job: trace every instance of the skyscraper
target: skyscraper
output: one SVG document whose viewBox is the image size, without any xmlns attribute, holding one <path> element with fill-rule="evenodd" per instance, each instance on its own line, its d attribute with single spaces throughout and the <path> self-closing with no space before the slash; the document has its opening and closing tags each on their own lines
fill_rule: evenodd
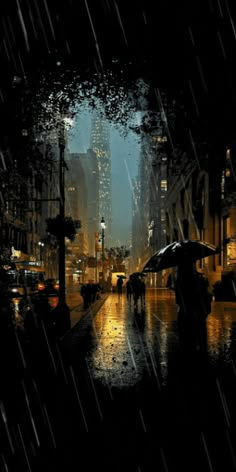
<svg viewBox="0 0 236 472">
<path fill-rule="evenodd" d="M 110 143 L 109 126 L 108 122 L 97 113 L 95 113 L 92 118 L 91 135 L 91 139 L 90 146 L 97 156 L 99 176 L 99 216 L 98 227 L 102 217 L 104 217 L 106 226 L 106 247 L 110 247 L 111 238 L 112 216 L 111 193 L 111 162 Z"/>
<path fill-rule="evenodd" d="M 83 262 L 79 268 L 83 270 L 81 278 L 82 281 L 93 279 L 97 281 L 97 272 L 95 262 L 95 257 L 97 257 L 97 237 L 99 225 L 99 218 L 98 169 L 97 157 L 95 153 L 92 149 L 88 149 L 86 153 L 67 153 L 66 158 L 67 171 L 65 175 L 65 205 L 66 215 L 72 217 L 72 219 L 80 221 L 81 226 L 77 231 L 74 242 L 67 244 L 67 250 L 66 275 L 75 275 L 75 268 L 71 261 Z M 87 264 L 85 270 L 85 259 Z"/>
<path fill-rule="evenodd" d="M 78 220 L 82 226 L 77 231 L 74 241 L 70 243 L 67 242 L 66 261 L 66 276 L 73 277 L 76 273 L 76 269 L 78 269 L 78 260 L 88 254 L 88 212 L 87 208 L 88 194 L 86 178 L 86 173 L 83 165 L 83 161 L 86 157 L 86 155 L 77 153 L 66 153 L 66 162 L 67 170 L 65 173 L 65 214 L 74 220 Z"/>
<path fill-rule="evenodd" d="M 89 148 L 86 153 L 68 153 L 66 161 L 67 162 L 68 170 L 65 176 L 66 192 L 66 214 L 74 219 L 79 219 L 81 222 L 81 227 L 78 233 L 80 236 L 80 252 L 81 252 L 90 256 L 95 256 L 95 234 L 98 230 L 99 222 L 98 204 L 99 200 L 98 189 L 98 170 L 96 154 Z"/>
</svg>

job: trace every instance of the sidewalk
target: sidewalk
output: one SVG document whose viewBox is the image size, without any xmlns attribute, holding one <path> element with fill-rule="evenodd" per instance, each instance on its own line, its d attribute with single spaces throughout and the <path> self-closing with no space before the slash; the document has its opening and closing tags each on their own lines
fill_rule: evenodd
<svg viewBox="0 0 236 472">
<path fill-rule="evenodd" d="M 75 301 L 71 303 L 69 301 L 68 304 L 70 311 L 71 325 L 71 329 L 75 328 L 74 327 L 80 320 L 83 316 L 90 312 L 92 312 L 92 314 L 96 314 L 96 313 L 100 308 L 108 297 L 110 293 L 105 293 L 100 295 L 101 298 L 92 303 L 89 308 L 85 309 L 83 307 L 83 303 L 82 298 L 79 294 L 78 302 L 76 303 Z"/>
</svg>

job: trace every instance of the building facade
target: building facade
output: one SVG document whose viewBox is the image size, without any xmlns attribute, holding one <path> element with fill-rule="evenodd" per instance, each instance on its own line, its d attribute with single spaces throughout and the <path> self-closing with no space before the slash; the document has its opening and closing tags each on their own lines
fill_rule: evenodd
<svg viewBox="0 0 236 472">
<path fill-rule="evenodd" d="M 91 129 L 91 135 L 90 146 L 96 155 L 97 159 L 99 182 L 98 195 L 99 193 L 99 223 L 103 217 L 104 218 L 106 227 L 105 231 L 106 239 L 106 246 L 110 247 L 111 240 L 112 220 L 112 215 L 111 172 L 111 161 L 110 142 L 109 125 L 107 121 L 98 114 L 95 113 L 92 118 Z"/>
</svg>

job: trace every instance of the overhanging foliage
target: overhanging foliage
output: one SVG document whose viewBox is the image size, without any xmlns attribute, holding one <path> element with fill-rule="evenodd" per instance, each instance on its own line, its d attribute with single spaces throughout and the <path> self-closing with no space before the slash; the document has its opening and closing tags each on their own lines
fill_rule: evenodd
<svg viewBox="0 0 236 472">
<path fill-rule="evenodd" d="M 50 218 L 46 219 L 46 231 L 54 236 L 58 239 L 61 234 L 62 234 L 69 239 L 71 240 L 69 241 L 74 241 L 77 230 L 81 227 L 81 222 L 78 220 L 74 220 L 70 217 L 65 217 L 63 220 L 60 215 L 58 215 L 54 218 Z"/>
</svg>

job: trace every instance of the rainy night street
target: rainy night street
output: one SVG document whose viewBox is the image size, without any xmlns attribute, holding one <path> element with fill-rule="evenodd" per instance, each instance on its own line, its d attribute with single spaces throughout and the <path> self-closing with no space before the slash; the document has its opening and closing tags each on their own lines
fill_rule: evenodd
<svg viewBox="0 0 236 472">
<path fill-rule="evenodd" d="M 236 72 L 236 0 L 177 1 L 167 0 L 1 0 L 0 5 L 0 397 L 0 472 L 236 472 Z"/>
<path fill-rule="evenodd" d="M 213 302 L 213 309 L 207 323 L 208 339 L 208 354 L 183 354 L 179 347 L 176 317 L 176 307 L 173 292 L 163 289 L 156 290 L 148 289 L 145 310 L 134 312 L 133 306 L 129 305 L 124 294 L 119 298 L 116 293 L 108 296 L 96 315 L 87 313 L 68 335 L 63 340 L 61 346 L 65 363 L 64 377 L 58 401 L 59 411 L 59 449 L 66 459 L 74 457 L 78 433 L 94 432 L 103 434 L 109 442 L 109 450 L 102 462 L 103 467 L 107 466 L 109 470 L 124 470 L 126 464 L 129 470 L 149 470 L 154 457 L 161 470 L 201 470 L 222 470 L 219 465 L 222 459 L 226 465 L 225 471 L 235 470 L 235 439 L 234 435 L 236 415 L 235 336 L 236 304 L 228 302 Z M 143 439 L 142 446 L 138 449 L 136 439 L 139 433 L 151 433 L 152 440 Z M 187 451 L 191 451 L 193 462 L 190 469 Z M 119 457 L 116 457 L 117 438 L 119 438 Z"/>
<path fill-rule="evenodd" d="M 5 422 L 1 424 L 2 451 L 2 463 L 8 466 L 0 470 L 23 471 L 59 470 L 59 463 L 63 470 L 78 470 L 77 460 L 86 461 L 82 471 L 91 470 L 95 453 L 98 470 L 148 472 L 153 470 L 168 471 L 222 471 L 222 460 L 227 471 L 235 471 L 236 380 L 235 359 L 236 327 L 236 306 L 234 302 L 214 302 L 207 323 L 208 345 L 207 352 L 184 352 L 181 348 L 177 329 L 175 297 L 172 291 L 167 289 L 147 289 L 145 308 L 134 311 L 133 303 L 127 302 L 125 294 L 106 293 L 85 311 L 81 311 L 81 305 L 75 306 L 76 293 L 72 298 L 73 307 L 71 314 L 73 327 L 59 341 L 54 338 L 40 319 L 28 338 L 18 332 L 9 333 L 1 342 L 2 401 L 1 412 Z M 97 434 L 93 445 L 94 455 L 87 452 L 90 432 Z M 158 469 L 152 469 L 154 463 Z"/>
</svg>

